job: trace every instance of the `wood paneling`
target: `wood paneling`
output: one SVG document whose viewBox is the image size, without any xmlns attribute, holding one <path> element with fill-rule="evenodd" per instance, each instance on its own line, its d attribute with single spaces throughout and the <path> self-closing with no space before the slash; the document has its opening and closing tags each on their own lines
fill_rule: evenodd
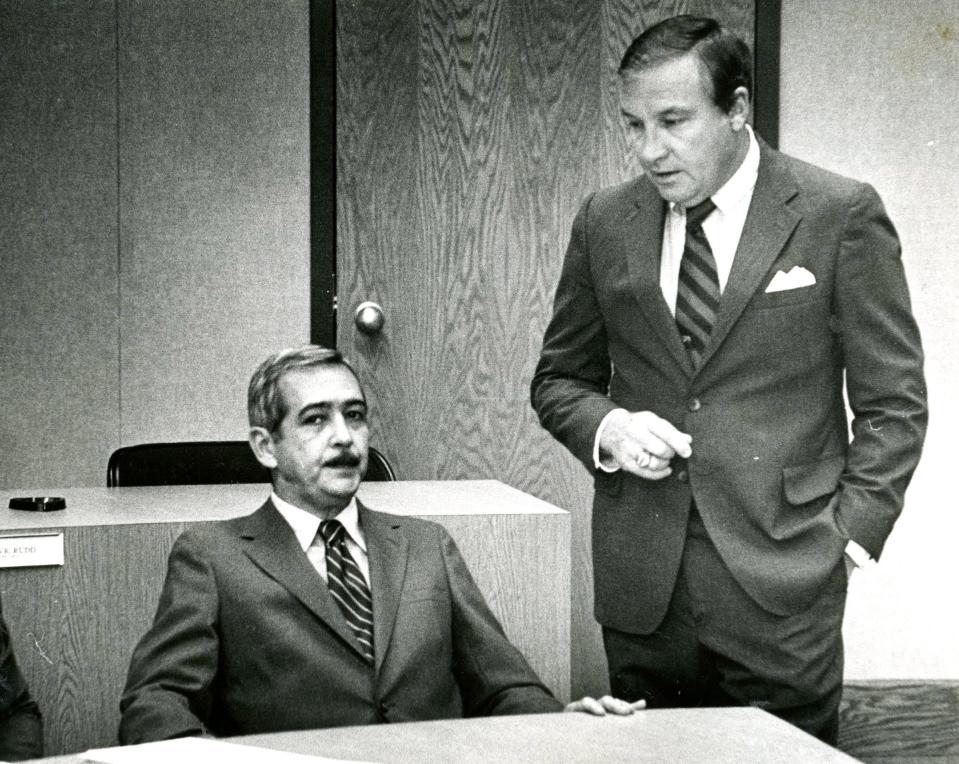
<svg viewBox="0 0 959 764">
<path fill-rule="evenodd" d="M 0 1 L 0 394 L 5 404 L 0 423 L 0 485 L 10 486 L 41 482 L 66 483 L 102 480 L 105 458 L 118 430 L 115 67 L 113 2 L 59 4 L 29 0 Z"/>
<path fill-rule="evenodd" d="M 120 140 L 120 184 L 122 445 L 146 441 L 233 438 L 245 433 L 245 386 L 256 364 L 275 349 L 306 341 L 309 331 L 308 1 L 271 2 L 121 0 L 119 4 Z"/>
<path fill-rule="evenodd" d="M 621 180 L 636 171 L 628 162 L 619 120 L 615 70 L 626 45 L 643 27 L 695 4 L 679 2 L 460 0 L 413 0 L 385 5 L 359 0 L 338 1 L 338 275 L 340 300 L 339 345 L 356 363 L 372 403 L 376 440 L 404 478 L 497 478 L 551 501 L 573 512 L 573 695 L 602 692 L 606 687 L 605 663 L 593 617 L 589 530 L 590 484 L 586 472 L 539 428 L 528 402 L 528 390 L 574 213 L 587 192 Z M 382 303 L 388 320 L 382 334 L 371 339 L 355 332 L 352 309 L 368 298 Z M 709 7 L 751 41 L 752 1 L 696 3 L 696 11 Z"/>
<path fill-rule="evenodd" d="M 851 682 L 844 687 L 840 716 L 839 748 L 867 764 L 935 764 L 959 760 L 959 681 L 897 681 Z"/>
<path fill-rule="evenodd" d="M 63 530 L 65 537 L 64 567 L 4 569 L 0 578 L 0 595 L 20 666 L 45 717 L 46 752 L 50 755 L 115 744 L 119 720 L 119 701 L 134 645 L 151 624 L 165 575 L 169 549 L 187 523 L 224 519 L 252 512 L 264 499 L 269 488 L 257 485 L 100 489 L 45 489 L 41 493 L 67 495 L 67 511 L 37 515 L 0 508 L 0 533 L 7 534 L 35 522 L 34 528 Z M 365 484 L 360 495 L 369 506 L 398 514 L 424 516 L 444 525 L 458 544 L 474 578 L 505 630 L 549 687 L 565 701 L 569 694 L 569 558 L 569 515 L 498 482 L 452 483 L 384 482 Z"/>
<path fill-rule="evenodd" d="M 119 720 L 119 701 L 134 645 L 152 621 L 166 569 L 166 558 L 176 536 L 186 527 L 182 523 L 71 527 L 65 529 L 65 565 L 61 568 L 24 568 L 4 570 L 1 581 L 4 610 L 14 641 L 18 661 L 44 717 L 45 750 L 50 755 L 115 744 Z"/>
</svg>

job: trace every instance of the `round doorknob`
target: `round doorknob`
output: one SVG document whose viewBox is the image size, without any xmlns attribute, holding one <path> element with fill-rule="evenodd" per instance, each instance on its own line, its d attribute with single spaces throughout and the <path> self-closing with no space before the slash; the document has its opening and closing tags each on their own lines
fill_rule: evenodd
<svg viewBox="0 0 959 764">
<path fill-rule="evenodd" d="M 375 302 L 367 301 L 360 304 L 356 309 L 354 316 L 354 320 L 357 330 L 366 335 L 375 335 L 381 331 L 385 322 L 385 316 L 382 307 Z"/>
</svg>

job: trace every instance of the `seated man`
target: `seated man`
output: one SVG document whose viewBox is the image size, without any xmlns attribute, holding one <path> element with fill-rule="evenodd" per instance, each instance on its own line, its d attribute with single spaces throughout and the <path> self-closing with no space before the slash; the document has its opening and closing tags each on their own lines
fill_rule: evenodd
<svg viewBox="0 0 959 764">
<path fill-rule="evenodd" d="M 175 543 L 154 624 L 135 649 L 121 705 L 120 741 L 125 744 L 200 734 L 222 736 L 288 730 L 500 714 L 551 712 L 563 709 L 502 632 L 447 531 L 433 522 L 370 511 L 354 499 L 368 458 L 367 405 L 357 377 L 337 351 L 310 346 L 278 353 L 260 365 L 249 385 L 250 442 L 257 459 L 272 471 L 273 494 L 255 514 L 188 530 Z M 606 697 L 571 704 L 571 709 L 625 714 L 640 706 Z"/>
<path fill-rule="evenodd" d="M 20 672 L 13 651 L 12 642 L 2 615 L 2 605 L 0 605 L 0 760 L 17 761 L 41 757 L 43 753 L 43 733 L 41 716 L 37 705 L 31 698 L 27 685 Z"/>
</svg>

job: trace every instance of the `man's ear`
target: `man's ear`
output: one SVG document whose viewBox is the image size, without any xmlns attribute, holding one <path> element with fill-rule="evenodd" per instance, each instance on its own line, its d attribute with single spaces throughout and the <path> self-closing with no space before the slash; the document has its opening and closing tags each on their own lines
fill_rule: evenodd
<svg viewBox="0 0 959 764">
<path fill-rule="evenodd" d="M 263 427 L 255 426 L 250 429 L 248 437 L 251 448 L 257 460 L 265 467 L 271 470 L 277 468 L 277 461 L 273 453 L 274 445 L 274 436 Z"/>
<path fill-rule="evenodd" d="M 733 102 L 728 114 L 732 128 L 736 131 L 742 130 L 749 117 L 750 109 L 750 94 L 746 87 L 740 86 L 733 92 Z"/>
</svg>

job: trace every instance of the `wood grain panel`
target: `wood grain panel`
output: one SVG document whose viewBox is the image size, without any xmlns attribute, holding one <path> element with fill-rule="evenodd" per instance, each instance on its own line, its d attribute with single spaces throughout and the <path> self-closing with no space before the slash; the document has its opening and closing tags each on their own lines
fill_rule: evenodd
<svg viewBox="0 0 959 764">
<path fill-rule="evenodd" d="M 118 3 L 120 44 L 120 145 L 122 445 L 146 441 L 234 438 L 245 432 L 245 387 L 253 368 L 271 351 L 307 340 L 309 333 L 309 183 L 308 0 L 286 0 L 264 3 L 253 0 L 179 0 L 157 3 L 147 0 L 122 0 Z"/>
<path fill-rule="evenodd" d="M 627 44 L 645 25 L 688 8 L 686 2 L 606 0 L 602 2 L 494 0 L 417 0 L 387 5 L 339 0 L 338 11 L 338 275 L 341 310 L 338 345 L 354 358 L 371 400 L 376 441 L 395 461 L 402 477 L 418 478 L 498 478 L 572 511 L 572 587 L 573 695 L 606 691 L 606 667 L 592 610 L 589 508 L 592 488 L 588 474 L 540 428 L 528 404 L 528 390 L 574 214 L 586 193 L 621 180 L 636 171 L 626 160 L 616 89 L 616 67 Z M 353 306 L 367 298 L 382 302 L 388 319 L 383 334 L 372 339 L 356 335 L 351 323 Z M 707 4 L 725 19 L 748 20 L 752 4 L 745 1 Z"/>
<path fill-rule="evenodd" d="M 49 482 L 67 484 L 99 482 L 118 429 L 117 290 L 115 90 L 115 46 L 113 2 L 62 3 L 45 0 L 4 0 L 0 5 L 0 331 L 0 397 L 5 401 L 0 434 L 5 447 L 0 454 L 0 485 L 11 486 Z"/>
<path fill-rule="evenodd" d="M 508 41 L 503 3 L 465 3 L 426 0 L 420 3 L 420 46 L 421 78 L 417 189 L 423 215 L 422 248 L 434 274 L 425 293 L 416 298 L 435 318 L 430 327 L 433 367 L 437 373 L 425 413 L 432 431 L 445 434 L 449 447 L 436 451 L 432 467 L 443 477 L 490 476 L 495 454 L 478 439 L 463 436 L 472 432 L 496 439 L 491 400 L 495 375 L 509 370 L 494 344 L 499 327 L 495 319 L 496 296 L 493 264 L 506 256 L 505 213 L 507 195 Z"/>
<path fill-rule="evenodd" d="M 431 472 L 406 447 L 423 439 L 419 417 L 396 412 L 420 412 L 426 387 L 422 382 L 428 337 L 419 330 L 433 318 L 418 314 L 416 281 L 426 281 L 429 276 L 422 265 L 413 195 L 418 124 L 417 104 L 418 80 L 418 29 L 415 2 L 379 4 L 357 0 L 337 2 L 337 245 L 339 306 L 338 346 L 356 364 L 371 404 L 372 441 L 382 448 L 403 479 L 415 479 Z M 387 324 L 383 334 L 371 340 L 355 331 L 351 316 L 357 304 L 372 299 L 384 306 Z"/>
<path fill-rule="evenodd" d="M 840 717 L 839 748 L 867 764 L 890 762 L 942 762 L 959 760 L 959 681 L 888 681 L 852 682 L 844 686 Z"/>
<path fill-rule="evenodd" d="M 567 595 L 558 593 L 570 591 L 569 548 L 570 528 L 567 516 L 503 515 L 458 516 L 433 517 L 447 527 L 468 562 L 473 577 L 500 621 L 506 634 L 526 658 L 545 684 L 565 703 L 570 700 L 570 607 Z M 537 548 L 536 555 L 527 555 L 522 551 Z"/>
<path fill-rule="evenodd" d="M 50 754 L 84 750 L 92 746 L 115 745 L 119 719 L 119 700 L 134 644 L 151 623 L 165 574 L 167 554 L 184 524 L 164 524 L 74 527 L 65 529 L 65 565 L 61 568 L 35 568 L 5 569 L 0 574 L 4 611 L 14 636 L 17 658 L 44 716 L 45 750 Z"/>
</svg>

